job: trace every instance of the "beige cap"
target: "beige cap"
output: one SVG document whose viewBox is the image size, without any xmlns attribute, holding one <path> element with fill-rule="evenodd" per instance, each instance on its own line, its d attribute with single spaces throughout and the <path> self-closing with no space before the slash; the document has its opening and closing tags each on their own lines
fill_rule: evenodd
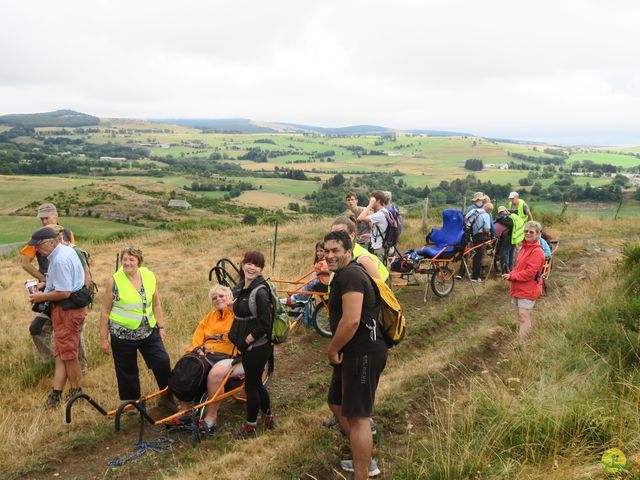
<svg viewBox="0 0 640 480">
<path fill-rule="evenodd" d="M 485 195 L 481 192 L 476 192 L 472 198 L 472 201 L 483 200 Z"/>
<path fill-rule="evenodd" d="M 512 198 L 519 196 L 517 192 L 513 191 L 511 192 L 510 193 L 508 198 L 510 199 L 514 199 Z"/>
<path fill-rule="evenodd" d="M 498 213 L 509 213 L 508 209 L 504 206 L 499 206 L 497 210 Z"/>
<path fill-rule="evenodd" d="M 39 206 L 37 212 L 37 216 L 38 218 L 42 218 L 50 216 L 53 212 L 57 214 L 57 210 L 54 204 L 50 203 L 44 203 Z"/>
</svg>

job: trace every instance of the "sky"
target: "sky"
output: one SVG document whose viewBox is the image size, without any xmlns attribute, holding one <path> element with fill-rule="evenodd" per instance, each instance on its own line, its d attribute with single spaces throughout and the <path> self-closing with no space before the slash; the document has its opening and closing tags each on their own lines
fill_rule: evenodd
<svg viewBox="0 0 640 480">
<path fill-rule="evenodd" d="M 0 23 L 0 114 L 40 112 L 66 108 L 103 117 L 142 118 L 247 118 L 261 121 L 301 123 L 329 127 L 369 124 L 401 129 L 429 129 L 463 131 L 489 137 L 523 139 L 570 145 L 640 145 L 640 44 L 638 32 L 640 2 L 629 0 L 539 0 L 529 3 L 510 0 L 384 1 L 206 1 L 37 0 L 3 2 Z"/>
</svg>

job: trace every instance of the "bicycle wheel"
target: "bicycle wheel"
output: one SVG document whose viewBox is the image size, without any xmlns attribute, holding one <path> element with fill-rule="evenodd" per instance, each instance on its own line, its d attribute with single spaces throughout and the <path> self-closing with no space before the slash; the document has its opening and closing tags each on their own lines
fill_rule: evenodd
<svg viewBox="0 0 640 480">
<path fill-rule="evenodd" d="M 315 308 L 312 319 L 314 327 L 319 334 L 323 337 L 328 338 L 332 338 L 332 333 L 330 329 L 329 317 L 328 304 L 323 300 L 318 303 Z"/>
<path fill-rule="evenodd" d="M 431 288 L 435 295 L 439 297 L 447 297 L 452 291 L 455 284 L 455 277 L 452 271 L 447 267 L 442 267 L 433 272 L 431 279 Z"/>
</svg>

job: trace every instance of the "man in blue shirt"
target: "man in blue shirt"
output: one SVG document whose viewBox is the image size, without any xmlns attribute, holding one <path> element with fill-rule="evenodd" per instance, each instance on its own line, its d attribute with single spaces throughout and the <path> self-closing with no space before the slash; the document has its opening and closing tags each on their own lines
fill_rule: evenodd
<svg viewBox="0 0 640 480">
<path fill-rule="evenodd" d="M 54 408 L 60 404 L 62 392 L 68 378 L 71 388 L 69 392 L 70 397 L 81 391 L 80 383 L 81 377 L 81 370 L 78 358 L 78 349 L 80 334 L 86 314 L 85 307 L 78 307 L 71 299 L 71 295 L 84 287 L 85 275 L 83 267 L 77 254 L 74 249 L 59 242 L 56 231 L 49 227 L 44 227 L 35 231 L 32 235 L 28 245 L 34 246 L 39 254 L 47 257 L 49 264 L 44 292 L 31 293 L 30 297 L 31 303 L 51 302 L 51 319 L 53 327 L 55 342 L 54 354 L 55 358 L 55 369 L 53 385 L 53 389 L 45 404 L 45 408 Z"/>
<path fill-rule="evenodd" d="M 474 252 L 472 265 L 471 282 L 481 282 L 481 272 L 482 262 L 486 247 L 484 245 L 477 247 L 489 239 L 491 230 L 491 218 L 482 205 L 469 210 L 465 216 L 464 223 L 471 226 L 471 242 L 474 247 Z M 460 269 L 456 278 L 461 279 L 465 272 L 464 267 L 464 263 L 461 263 Z M 462 262 L 466 261 L 463 258 Z"/>
</svg>

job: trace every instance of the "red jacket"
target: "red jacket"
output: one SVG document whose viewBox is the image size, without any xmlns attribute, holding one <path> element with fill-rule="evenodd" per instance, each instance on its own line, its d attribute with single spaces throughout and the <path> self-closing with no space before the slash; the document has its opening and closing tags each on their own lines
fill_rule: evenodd
<svg viewBox="0 0 640 480">
<path fill-rule="evenodd" d="M 516 262 L 514 269 L 511 271 L 509 279 L 511 282 L 510 296 L 530 300 L 535 300 L 542 294 L 542 282 L 539 278 L 536 283 L 536 276 L 541 272 L 545 259 L 543 250 L 538 241 L 534 242 L 529 242 L 523 241 Z"/>
</svg>

